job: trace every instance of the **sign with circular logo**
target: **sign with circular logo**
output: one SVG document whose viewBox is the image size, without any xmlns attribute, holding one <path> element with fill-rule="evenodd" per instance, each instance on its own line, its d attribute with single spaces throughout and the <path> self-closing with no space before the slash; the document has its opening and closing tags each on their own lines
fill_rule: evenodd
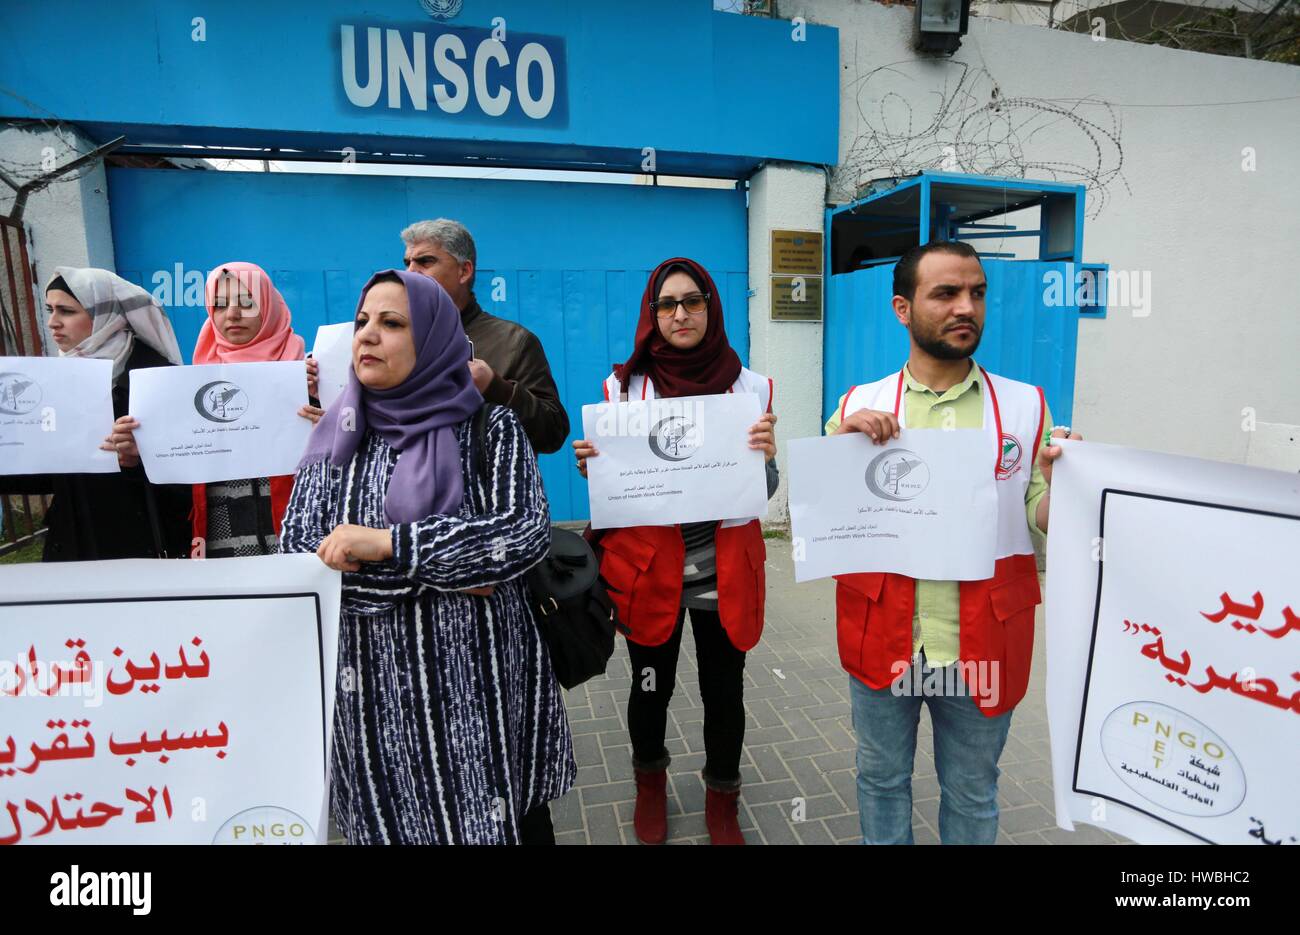
<svg viewBox="0 0 1300 935">
<path fill-rule="evenodd" d="M 648 439 L 651 450 L 657 457 L 667 461 L 680 462 L 688 459 L 696 453 L 702 445 L 701 434 L 698 426 L 692 421 L 682 416 L 669 416 L 656 423 L 649 433 Z"/>
<path fill-rule="evenodd" d="M 196 392 L 194 399 L 194 405 L 197 412 L 206 419 L 213 422 L 224 423 L 235 422 L 247 412 L 250 404 L 246 393 L 238 386 L 227 381 L 216 381 L 205 384 Z"/>
<path fill-rule="evenodd" d="M 224 845 L 303 845 L 316 843 L 316 835 L 311 825 L 293 811 L 275 806 L 260 806 L 243 811 L 230 818 L 221 826 L 213 840 L 213 844 Z"/>
<path fill-rule="evenodd" d="M 1016 437 L 1008 433 L 1002 433 L 1000 441 L 1000 454 L 998 468 L 998 474 L 1004 477 L 1013 474 L 1019 468 L 1023 455 L 1023 447 Z"/>
<path fill-rule="evenodd" d="M 419 0 L 421 6 L 429 16 L 438 19 L 451 19 L 460 13 L 463 5 L 463 0 Z"/>
<path fill-rule="evenodd" d="M 1246 792 L 1245 773 L 1237 757 L 1220 736 L 1203 723 L 1178 710 L 1159 703 L 1142 701 L 1119 706 L 1106 717 L 1101 730 L 1101 749 L 1108 764 L 1121 781 L 1141 797 L 1176 814 L 1209 818 L 1230 813 L 1243 802 Z"/>
<path fill-rule="evenodd" d="M 24 374 L 16 372 L 0 372 L 0 414 L 9 415 L 23 415 L 35 409 L 41 403 L 42 393 L 40 385 L 33 379 Z"/>
<path fill-rule="evenodd" d="M 930 476 L 928 465 L 915 453 L 906 449 L 896 448 L 877 455 L 868 465 L 865 478 L 868 489 L 879 498 L 900 502 L 910 500 L 919 495 L 928 487 Z"/>
</svg>

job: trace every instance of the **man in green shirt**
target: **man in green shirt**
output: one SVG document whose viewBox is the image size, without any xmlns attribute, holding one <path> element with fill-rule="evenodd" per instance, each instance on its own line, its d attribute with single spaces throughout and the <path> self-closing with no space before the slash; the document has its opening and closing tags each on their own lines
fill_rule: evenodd
<svg viewBox="0 0 1300 935">
<path fill-rule="evenodd" d="M 972 360 L 984 325 L 986 280 L 976 252 L 967 243 L 935 242 L 909 250 L 895 266 L 893 310 L 910 335 L 910 356 L 900 373 L 845 394 L 825 428 L 827 434 L 861 431 L 880 446 L 897 437 L 902 423 L 909 429 L 985 429 L 986 410 L 996 414 L 1000 456 L 995 473 L 999 494 L 1000 528 L 995 577 L 983 582 L 931 581 L 870 572 L 839 577 L 837 612 L 842 660 L 849 671 L 856 734 L 860 819 L 865 843 L 911 843 L 911 781 L 921 703 L 928 705 L 934 728 L 936 768 L 941 789 L 940 836 L 944 843 L 994 843 L 997 827 L 997 764 L 1008 733 L 1012 708 L 1024 693 L 1032 647 L 1033 607 L 1040 601 L 1032 545 L 1047 532 L 1052 462 L 1062 453 L 1049 439 L 1069 435 L 1069 429 L 1053 429 L 1045 401 L 1038 389 L 988 374 Z M 898 629 L 911 622 L 911 657 L 892 658 Z M 973 646 L 1012 646 L 991 657 L 962 651 L 963 633 Z M 1018 602 L 990 596 L 998 590 L 1023 596 Z M 1024 530 L 1009 512 L 1020 508 L 1022 488 Z"/>
</svg>

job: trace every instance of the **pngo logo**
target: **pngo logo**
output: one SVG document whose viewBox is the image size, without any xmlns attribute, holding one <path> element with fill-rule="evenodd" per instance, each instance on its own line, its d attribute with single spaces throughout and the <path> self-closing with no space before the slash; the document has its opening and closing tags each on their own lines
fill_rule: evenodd
<svg viewBox="0 0 1300 935">
<path fill-rule="evenodd" d="M 312 826 L 300 816 L 290 810 L 274 806 L 260 806 L 240 812 L 225 822 L 214 837 L 213 844 L 252 845 L 304 845 L 316 843 L 316 836 Z"/>
<path fill-rule="evenodd" d="M 919 495 L 928 487 L 930 476 L 928 465 L 915 453 L 906 449 L 894 449 L 876 456 L 868 465 L 865 478 L 868 489 L 879 498 L 900 502 L 910 500 Z"/>
<path fill-rule="evenodd" d="M 649 434 L 648 439 L 651 451 L 662 460 L 676 462 L 685 461 L 694 455 L 702 445 L 700 428 L 695 422 L 683 416 L 674 415 L 663 418 L 654 425 Z"/>
<path fill-rule="evenodd" d="M 1176 814 L 1204 817 L 1224 815 L 1234 811 L 1245 799 L 1246 781 L 1243 765 L 1222 737 L 1202 722 L 1181 711 L 1156 702 L 1140 701 L 1119 706 L 1106 717 L 1101 729 L 1101 748 L 1106 761 L 1120 781 L 1145 799 Z"/>
<path fill-rule="evenodd" d="M 41 387 L 35 380 L 21 373 L 15 372 L 0 373 L 0 414 L 11 415 L 23 415 L 33 410 L 40 404 L 42 397 Z"/>
<path fill-rule="evenodd" d="M 246 393 L 238 386 L 227 381 L 216 381 L 205 384 L 197 391 L 194 398 L 194 405 L 197 412 L 206 419 L 213 422 L 224 423 L 235 422 L 247 412 L 250 404 Z"/>
</svg>

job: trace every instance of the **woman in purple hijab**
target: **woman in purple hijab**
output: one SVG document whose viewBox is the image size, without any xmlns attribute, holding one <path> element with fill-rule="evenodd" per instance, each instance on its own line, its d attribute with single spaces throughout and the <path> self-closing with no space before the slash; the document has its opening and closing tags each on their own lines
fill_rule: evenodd
<svg viewBox="0 0 1300 935">
<path fill-rule="evenodd" d="M 571 738 L 557 680 L 526 597 L 523 574 L 545 555 L 550 541 L 549 513 L 533 451 L 515 415 L 505 407 L 491 406 L 477 469 L 470 421 L 484 403 L 469 374 L 470 349 L 455 304 L 433 279 L 396 270 L 378 273 L 365 285 L 356 316 L 350 384 L 314 430 L 298 471 L 280 536 L 282 553 L 313 552 L 343 575 L 332 771 L 332 812 L 348 843 L 527 843 L 553 841 L 547 803 L 570 789 L 576 774 Z"/>
</svg>

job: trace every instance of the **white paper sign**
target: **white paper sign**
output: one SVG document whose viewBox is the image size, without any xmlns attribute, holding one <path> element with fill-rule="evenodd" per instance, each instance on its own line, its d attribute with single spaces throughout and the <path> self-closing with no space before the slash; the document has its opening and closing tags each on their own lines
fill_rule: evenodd
<svg viewBox="0 0 1300 935">
<path fill-rule="evenodd" d="M 647 525 L 662 525 L 767 516 L 766 463 L 762 452 L 748 447 L 748 430 L 762 415 L 757 394 L 743 393 L 596 404 L 583 407 L 584 437 L 594 443 L 599 455 L 587 461 L 592 527 L 597 529 Z"/>
<path fill-rule="evenodd" d="M 1300 545 L 1300 476 L 1090 443 L 1067 443 L 1054 472 L 1047 572 L 1048 704 L 1058 824 L 1070 830 L 1073 821 L 1087 821 L 1141 842 L 1300 843 L 1300 802 L 1294 793 L 1300 769 L 1300 581 L 1296 574 Z"/>
<path fill-rule="evenodd" d="M 293 361 L 150 368 L 132 372 L 130 412 L 141 424 L 135 435 L 147 476 L 154 483 L 200 483 L 291 474 L 295 472 L 313 424 L 296 413 L 307 401 L 305 361 Z"/>
<path fill-rule="evenodd" d="M 352 367 L 352 342 L 355 330 L 354 322 L 346 322 L 338 324 L 318 326 L 311 357 L 319 363 L 318 383 L 321 408 L 329 409 L 342 393 L 347 384 Z"/>
<path fill-rule="evenodd" d="M 116 453 L 97 448 L 111 432 L 114 419 L 112 400 L 112 361 L 86 358 L 0 357 L 0 474 L 89 473 L 112 473 L 120 471 Z"/>
<path fill-rule="evenodd" d="M 861 432 L 793 440 L 788 446 L 789 494 L 796 582 L 855 572 L 890 572 L 929 580 L 980 580 L 993 576 L 996 555 L 997 497 L 989 456 L 990 436 L 982 430 L 902 429 L 898 439 L 877 447 Z"/>
<path fill-rule="evenodd" d="M 233 843 L 237 844 L 324 843 L 341 577 L 310 554 L 222 560 L 137 560 L 0 567 L 0 798 L 0 843 Z"/>
</svg>

